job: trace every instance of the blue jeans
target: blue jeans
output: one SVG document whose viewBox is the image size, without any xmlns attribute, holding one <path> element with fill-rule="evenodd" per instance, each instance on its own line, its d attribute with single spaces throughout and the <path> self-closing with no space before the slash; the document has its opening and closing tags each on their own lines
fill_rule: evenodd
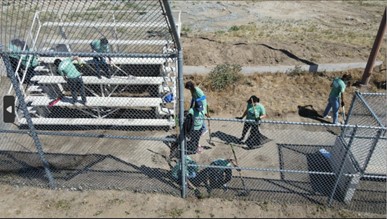
<svg viewBox="0 0 387 219">
<path fill-rule="evenodd" d="M 338 123 L 338 113 L 340 105 L 340 98 L 338 97 L 329 97 L 328 102 L 328 103 L 323 114 L 323 117 L 327 116 L 331 109 L 332 109 L 332 113 L 333 123 L 334 124 Z"/>
</svg>

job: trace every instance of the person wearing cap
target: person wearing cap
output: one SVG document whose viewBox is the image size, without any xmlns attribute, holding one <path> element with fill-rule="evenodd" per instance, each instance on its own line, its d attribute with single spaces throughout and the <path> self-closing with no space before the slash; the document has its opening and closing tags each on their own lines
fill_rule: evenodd
<svg viewBox="0 0 387 219">
<path fill-rule="evenodd" d="M 207 99 L 203 91 L 197 86 L 196 86 L 194 82 L 190 81 L 189 81 L 185 83 L 185 88 L 189 90 L 191 94 L 191 99 L 190 108 L 194 107 L 196 103 L 197 103 L 201 102 L 203 106 L 203 114 L 207 117 L 208 117 L 207 110 L 208 110 L 208 106 Z M 205 122 L 203 122 L 203 129 L 201 134 L 204 135 L 208 132 Z"/>
<path fill-rule="evenodd" d="M 199 144 L 200 138 L 202 134 L 204 127 L 204 125 L 203 127 L 205 115 L 204 114 L 203 104 L 201 101 L 197 101 L 194 105 L 194 107 L 187 112 L 193 116 L 194 124 L 193 130 L 190 135 L 191 136 L 190 140 L 187 144 L 187 146 L 188 150 L 193 152 L 194 153 L 200 153 L 203 151 L 203 147 Z"/>
<path fill-rule="evenodd" d="M 331 111 L 332 108 L 333 124 L 339 124 L 338 117 L 339 110 L 340 104 L 340 99 L 341 101 L 341 106 L 344 106 L 344 93 L 346 88 L 346 84 L 352 79 L 351 75 L 347 74 L 344 74 L 341 78 L 339 77 L 335 77 L 330 86 L 331 90 L 329 95 L 328 102 L 324 111 L 322 117 L 326 119 L 330 119 L 332 117 L 327 114 Z"/>
<path fill-rule="evenodd" d="M 111 57 L 109 56 L 107 56 L 109 63 L 106 62 L 104 57 L 102 56 L 95 56 L 97 57 L 93 57 L 93 61 L 95 62 L 97 75 L 98 78 L 101 79 L 100 67 L 99 66 L 101 65 L 105 73 L 107 78 L 109 78 L 111 77 L 110 72 L 110 70 L 108 66 L 111 62 Z M 108 40 L 104 37 L 98 40 L 93 40 L 90 44 L 91 47 L 93 52 L 102 53 L 109 53 L 110 51 L 110 46 Z"/>
<path fill-rule="evenodd" d="M 58 73 L 63 76 L 63 77 L 67 82 L 71 91 L 72 98 L 72 104 L 73 104 L 78 101 L 77 100 L 77 94 L 80 93 L 82 101 L 80 103 L 84 104 L 86 103 L 86 99 L 84 85 L 83 80 L 81 76 L 81 74 L 77 69 L 73 63 L 73 61 L 77 60 L 79 64 L 80 60 L 79 57 L 74 57 L 72 58 L 65 58 L 64 60 L 56 59 L 54 61 L 54 65 L 56 66 L 57 70 Z"/>
<path fill-rule="evenodd" d="M 247 100 L 247 105 L 246 109 L 241 117 L 235 117 L 238 119 L 243 119 L 246 115 L 246 120 L 250 120 L 244 123 L 244 125 L 241 138 L 240 137 L 240 142 L 244 142 L 243 141 L 246 135 L 250 128 L 250 136 L 255 135 L 259 135 L 259 129 L 257 121 L 258 121 L 266 117 L 266 113 L 265 108 L 260 102 L 260 100 L 257 96 L 253 95 Z"/>
</svg>

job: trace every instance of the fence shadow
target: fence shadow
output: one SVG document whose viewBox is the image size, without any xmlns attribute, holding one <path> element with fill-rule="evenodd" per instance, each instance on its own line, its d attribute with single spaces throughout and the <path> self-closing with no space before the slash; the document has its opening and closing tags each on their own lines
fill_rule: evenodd
<svg viewBox="0 0 387 219">
<path fill-rule="evenodd" d="M 128 189 L 138 191 L 154 192 L 156 191 L 168 193 L 178 194 L 180 190 L 180 186 L 173 181 L 170 170 L 151 167 L 144 165 L 135 165 L 111 155 L 93 154 L 80 155 L 76 154 L 44 153 L 49 165 L 54 179 L 58 187 L 66 187 L 88 189 L 107 189 L 111 188 L 122 189 Z M 1 181 L 11 183 L 19 182 L 28 185 L 35 185 L 48 186 L 48 181 L 45 175 L 44 169 L 38 154 L 30 152 L 4 151 L 0 151 L 0 161 L 6 165 L 0 165 L 0 173 L 6 177 L 2 177 Z"/>
<path fill-rule="evenodd" d="M 335 181 L 335 177 L 333 174 L 333 170 L 329 162 L 319 151 L 319 149 L 333 147 L 328 145 L 309 145 L 287 144 L 278 144 L 280 167 L 280 169 L 285 170 L 294 170 L 294 172 L 285 173 L 281 171 L 281 179 L 303 179 L 308 182 L 309 182 L 309 186 L 303 188 L 304 190 L 329 197 L 333 190 L 333 186 Z M 304 171 L 304 173 L 297 173 L 297 171 Z"/>
</svg>

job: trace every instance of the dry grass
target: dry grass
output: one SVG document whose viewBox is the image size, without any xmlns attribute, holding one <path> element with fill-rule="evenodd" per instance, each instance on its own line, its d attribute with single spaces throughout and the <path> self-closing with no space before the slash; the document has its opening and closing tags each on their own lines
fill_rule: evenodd
<svg viewBox="0 0 387 219">
<path fill-rule="evenodd" d="M 221 91 L 214 91 L 208 86 L 207 77 L 202 75 L 196 75 L 186 76 L 185 81 L 192 80 L 206 93 L 208 100 L 210 112 L 213 116 L 223 116 L 228 117 L 241 116 L 246 106 L 246 100 L 252 95 L 256 95 L 261 98 L 261 102 L 265 107 L 270 119 L 281 118 L 287 114 L 296 113 L 298 110 L 297 105 L 312 105 L 320 114 L 325 107 L 330 90 L 330 85 L 333 78 L 347 73 L 351 74 L 353 79 L 351 84 L 361 79 L 363 72 L 362 68 L 343 72 L 313 73 L 305 73 L 291 74 L 275 73 L 255 74 L 250 76 L 246 76 L 240 83 L 232 85 Z M 362 88 L 367 90 L 367 92 L 386 92 L 377 88 L 375 82 L 385 80 L 385 75 L 384 71 L 378 71 L 375 69 L 368 88 Z M 360 89 L 354 86 L 348 86 L 346 92 L 345 102 L 348 107 L 355 91 Z M 185 108 L 189 108 L 190 94 L 186 89 L 185 94 L 186 101 Z"/>
</svg>

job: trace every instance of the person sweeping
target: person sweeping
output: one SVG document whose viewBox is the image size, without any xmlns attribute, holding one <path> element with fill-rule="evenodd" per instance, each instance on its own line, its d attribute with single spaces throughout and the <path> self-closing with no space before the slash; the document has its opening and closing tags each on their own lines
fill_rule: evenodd
<svg viewBox="0 0 387 219">
<path fill-rule="evenodd" d="M 264 106 L 260 103 L 260 99 L 257 96 L 253 95 L 247 100 L 247 105 L 246 109 L 241 117 L 236 117 L 236 119 L 243 119 L 246 115 L 246 121 L 243 128 L 241 138 L 239 138 L 240 143 L 241 141 L 242 143 L 248 131 L 250 130 L 249 142 L 253 141 L 254 144 L 254 142 L 255 137 L 259 139 L 260 134 L 258 121 L 266 117 L 266 111 Z M 254 147 L 251 145 L 249 145 L 249 149 L 250 148 Z"/>
</svg>

